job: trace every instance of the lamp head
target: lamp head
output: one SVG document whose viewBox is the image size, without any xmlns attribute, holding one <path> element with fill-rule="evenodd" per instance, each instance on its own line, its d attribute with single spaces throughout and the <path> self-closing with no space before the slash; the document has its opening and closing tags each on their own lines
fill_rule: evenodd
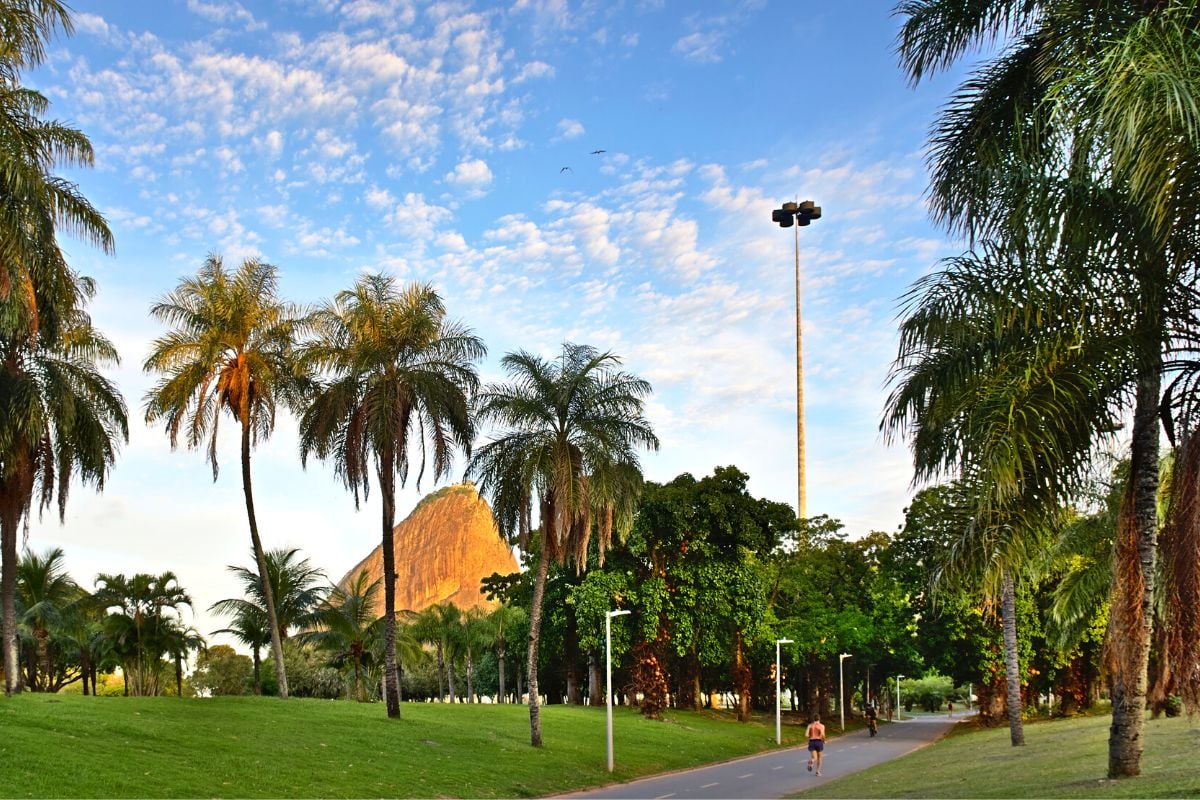
<svg viewBox="0 0 1200 800">
<path fill-rule="evenodd" d="M 607 614 L 610 618 L 615 617 L 631 614 L 631 610 L 625 609 L 616 610 L 607 612 Z"/>
<path fill-rule="evenodd" d="M 794 640 L 792 640 L 784 638 L 785 639 L 781 639 L 777 640 L 777 644 L 787 644 L 794 643 Z"/>
</svg>

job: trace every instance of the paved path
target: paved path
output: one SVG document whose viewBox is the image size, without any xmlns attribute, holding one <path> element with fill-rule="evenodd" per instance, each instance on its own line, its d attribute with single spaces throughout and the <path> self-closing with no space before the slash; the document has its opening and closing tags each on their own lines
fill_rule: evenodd
<svg viewBox="0 0 1200 800">
<path fill-rule="evenodd" d="M 806 770 L 807 752 L 804 747 L 794 747 L 691 770 L 666 774 L 565 796 L 569 798 L 626 798 L 644 800 L 686 800 L 706 798 L 782 798 L 905 754 L 935 740 L 948 730 L 953 721 L 943 716 L 919 716 L 901 723 L 881 724 L 878 736 L 872 739 L 865 730 L 830 739 L 825 748 L 825 761 L 821 778 Z"/>
</svg>

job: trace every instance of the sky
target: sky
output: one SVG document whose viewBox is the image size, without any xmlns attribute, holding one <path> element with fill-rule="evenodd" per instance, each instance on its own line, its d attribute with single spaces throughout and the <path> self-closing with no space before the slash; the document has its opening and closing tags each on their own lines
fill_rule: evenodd
<svg viewBox="0 0 1200 800">
<path fill-rule="evenodd" d="M 174 571 L 195 600 L 195 624 L 204 633 L 222 625 L 204 609 L 241 591 L 225 565 L 251 563 L 233 425 L 225 425 L 216 483 L 201 451 L 171 450 L 163 428 L 143 424 L 143 398 L 154 379 L 140 369 L 153 339 L 166 331 L 148 315 L 149 306 L 215 252 L 232 265 L 255 256 L 278 266 L 282 295 L 300 304 L 321 303 L 368 270 L 435 285 L 452 317 L 472 327 L 490 349 L 479 370 L 484 381 L 503 380 L 500 358 L 518 348 L 551 357 L 568 340 L 612 351 L 655 388 L 646 410 L 662 445 L 642 461 L 647 479 L 662 481 L 732 463 L 748 473 L 753 495 L 796 504 L 793 232 L 773 225 L 770 211 L 788 200 L 814 199 L 824 217 L 800 232 L 809 514 L 839 518 L 851 536 L 897 529 L 912 493 L 909 455 L 903 444 L 885 445 L 878 428 L 896 343 L 898 301 L 914 280 L 963 247 L 931 226 L 924 201 L 926 131 L 959 76 L 949 74 L 912 88 L 896 65 L 891 1 L 820 3 L 517 0 L 503 4 L 396 0 L 135 0 L 74 0 L 75 36 L 55 40 L 46 63 L 25 78 L 51 100 L 49 116 L 81 128 L 95 145 L 94 169 L 64 172 L 106 216 L 117 239 L 113 257 L 64 239 L 70 264 L 99 282 L 92 317 L 123 355 L 114 375 L 129 405 L 132 430 L 103 493 L 75 486 L 63 525 L 53 512 L 30 527 L 31 548 L 62 547 L 69 571 L 87 587 L 97 573 Z M 359 509 L 327 465 L 299 462 L 294 420 L 283 412 L 274 435 L 252 455 L 256 505 L 265 547 L 297 547 L 335 581 L 380 542 L 379 504 L 375 495 Z M 440 482 L 407 485 L 398 498 L 398 520 Z"/>
</svg>

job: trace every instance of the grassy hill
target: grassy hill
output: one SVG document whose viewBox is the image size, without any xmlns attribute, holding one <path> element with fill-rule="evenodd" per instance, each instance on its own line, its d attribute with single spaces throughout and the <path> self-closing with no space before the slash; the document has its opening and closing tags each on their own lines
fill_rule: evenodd
<svg viewBox="0 0 1200 800">
<path fill-rule="evenodd" d="M 799 797 L 845 798 L 1200 798 L 1200 719 L 1190 723 L 1185 717 L 1147 721 L 1142 776 L 1118 781 L 1106 780 L 1109 715 L 1029 724 L 1025 727 L 1026 747 L 1012 748 L 1007 727 L 957 733 L 913 754 L 834 781 Z M 832 761 L 825 771 L 836 774 Z"/>
<path fill-rule="evenodd" d="M 548 706 L 542 708 L 545 748 L 530 748 L 526 706 L 404 704 L 400 721 L 387 720 L 380 704 L 255 697 L 204 699 L 55 696 L 25 694 L 0 701 L 0 797 L 515 797 L 545 795 L 748 754 L 775 746 L 773 719 L 740 725 L 725 715 L 676 712 L 660 723 L 642 720 L 633 710 L 617 709 L 614 714 L 616 770 L 611 778 L 605 770 L 605 724 L 603 708 Z M 802 726 L 785 726 L 785 745 L 800 743 Z"/>
</svg>

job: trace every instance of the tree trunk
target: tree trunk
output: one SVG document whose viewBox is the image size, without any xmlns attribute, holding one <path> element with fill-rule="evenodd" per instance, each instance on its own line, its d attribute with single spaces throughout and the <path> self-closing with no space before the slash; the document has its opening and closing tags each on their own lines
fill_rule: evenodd
<svg viewBox="0 0 1200 800">
<path fill-rule="evenodd" d="M 243 489 L 253 549 L 259 574 L 260 588 L 265 601 L 271 635 L 271 645 L 274 658 L 279 698 L 288 699 L 288 688 L 277 615 L 256 518 L 252 490 L 250 463 L 250 419 L 248 385 L 241 401 L 241 460 Z"/>
<path fill-rule="evenodd" d="M 1005 568 L 1002 575 L 1001 596 L 1001 606 L 1007 687 L 1007 708 L 1012 746 L 1021 746 L 1025 744 L 1023 730 L 1021 694 L 1016 625 L 1015 592 L 1011 571 Z"/>
<path fill-rule="evenodd" d="M 474 666 L 472 654 L 468 651 L 466 661 L 467 692 L 466 701 L 469 704 L 474 703 L 475 692 L 474 691 Z"/>
<path fill-rule="evenodd" d="M 389 449 L 382 454 L 379 469 L 379 477 L 382 499 L 382 552 L 384 571 L 385 613 L 384 618 L 385 690 L 387 714 L 389 718 L 400 718 L 399 692 L 399 681 L 395 651 L 396 647 L 396 614 L 395 605 L 396 571 L 393 533 L 395 513 L 395 470 L 394 453 Z"/>
<path fill-rule="evenodd" d="M 588 654 L 588 672 L 589 676 L 588 681 L 589 686 L 588 699 L 588 704 L 594 707 L 603 704 L 603 680 L 601 676 L 600 660 L 596 649 L 589 649 Z"/>
<path fill-rule="evenodd" d="M 752 679 L 751 669 L 745 664 L 743 638 L 740 630 L 735 633 L 735 646 L 733 675 L 734 687 L 737 694 L 738 722 L 744 722 L 749 721 L 751 683 Z"/>
<path fill-rule="evenodd" d="M 261 696 L 262 694 L 261 667 L 261 658 L 259 646 L 252 647 L 253 665 L 253 674 L 255 694 Z"/>
<path fill-rule="evenodd" d="M 1138 382 L 1132 435 L 1130 481 L 1118 521 L 1116 542 L 1114 548 L 1114 594 L 1110 619 L 1110 629 L 1114 667 L 1112 674 L 1112 722 L 1110 727 L 1108 777 L 1113 778 L 1139 775 L 1147 688 L 1147 672 L 1153 622 L 1153 596 L 1158 524 L 1156 503 L 1158 490 L 1159 444 L 1158 410 L 1161 387 L 1159 365 L 1152 369 L 1147 369 Z"/>
<path fill-rule="evenodd" d="M 363 686 L 362 673 L 361 654 L 356 652 L 354 655 L 354 683 L 356 700 L 361 703 L 365 702 L 364 685 Z"/>
<path fill-rule="evenodd" d="M 507 703 L 506 690 L 506 676 L 505 672 L 506 662 L 506 656 L 504 644 L 498 644 L 497 649 L 498 681 L 498 703 Z"/>
<path fill-rule="evenodd" d="M 177 691 L 177 695 L 179 698 L 183 698 L 182 687 L 183 673 L 182 660 L 183 660 L 181 655 L 175 655 L 175 672 Z"/>
<path fill-rule="evenodd" d="M 548 544 L 545 540 L 547 535 L 544 531 L 542 535 L 543 543 L 538 558 L 538 566 L 534 584 L 531 608 L 527 666 L 529 694 L 529 711 L 531 735 L 531 746 L 542 747 L 542 738 L 540 722 L 540 700 L 538 694 L 538 646 L 540 634 L 542 604 L 549 563 Z M 543 528 L 550 523 L 543 521 Z"/>
<path fill-rule="evenodd" d="M 449 702 L 453 704 L 457 702 L 457 688 L 456 681 L 455 658 L 450 658 L 447 663 L 447 681 L 449 693 Z"/>
<path fill-rule="evenodd" d="M 80 663 L 82 682 L 82 692 L 83 696 L 89 696 L 89 680 L 91 673 L 91 656 L 89 648 L 85 647 L 81 647 L 80 654 Z"/>
<path fill-rule="evenodd" d="M 438 702 L 445 702 L 446 697 L 445 684 L 445 665 L 443 647 L 440 641 L 435 644 L 438 673 L 438 687 L 439 689 Z"/>
<path fill-rule="evenodd" d="M 582 705 L 583 699 L 578 673 L 579 653 L 577 623 L 573 606 L 567 605 L 565 612 L 564 653 L 566 685 L 567 703 L 573 705 Z"/>
<path fill-rule="evenodd" d="M 0 519 L 0 582 L 1 605 L 0 624 L 3 628 L 3 660 L 6 694 L 11 695 L 20 692 L 19 644 L 15 604 L 17 561 L 17 534 L 21 513 L 14 498 L 8 497 L 4 501 L 3 515 Z"/>
</svg>

